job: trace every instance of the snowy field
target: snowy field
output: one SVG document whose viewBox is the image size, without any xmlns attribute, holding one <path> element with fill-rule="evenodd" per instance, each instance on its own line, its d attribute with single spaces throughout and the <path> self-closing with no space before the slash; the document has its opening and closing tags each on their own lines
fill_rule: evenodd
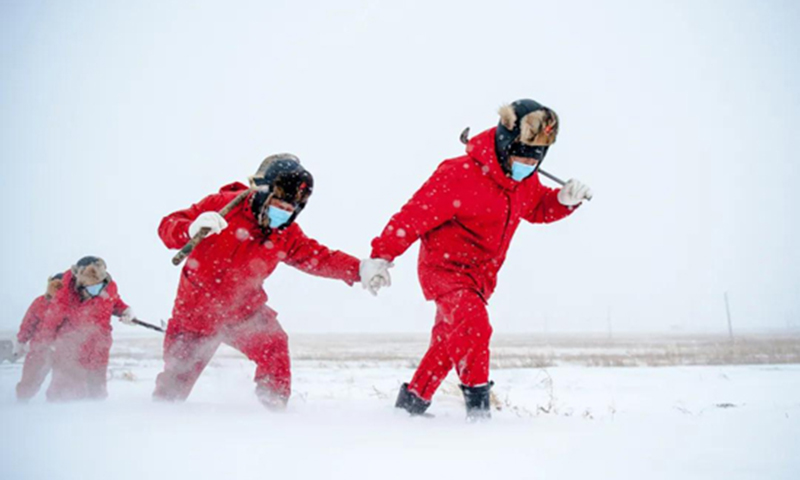
<svg viewBox="0 0 800 480">
<path fill-rule="evenodd" d="M 584 479 L 588 478 L 707 479 L 800 479 L 800 337 L 747 337 L 731 345 L 721 338 L 604 338 L 498 336 L 493 343 L 495 394 L 493 421 L 480 424 L 465 424 L 462 400 L 452 374 L 437 394 L 430 410 L 435 418 L 410 418 L 392 407 L 400 382 L 408 380 L 426 345 L 425 336 L 293 336 L 292 341 L 294 392 L 288 411 L 274 414 L 261 407 L 252 392 L 253 366 L 235 351 L 222 347 L 186 404 L 155 404 L 149 398 L 161 362 L 158 336 L 117 338 L 112 355 L 108 401 L 93 403 L 45 404 L 42 392 L 31 404 L 18 405 L 13 398 L 21 364 L 0 364 L 0 420 L 5 438 L 0 454 L 0 479 L 193 479 L 447 479 Z"/>
</svg>

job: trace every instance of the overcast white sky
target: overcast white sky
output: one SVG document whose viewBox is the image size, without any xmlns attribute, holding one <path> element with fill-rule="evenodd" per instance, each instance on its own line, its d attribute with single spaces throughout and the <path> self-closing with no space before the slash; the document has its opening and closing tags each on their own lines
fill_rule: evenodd
<svg viewBox="0 0 800 480">
<path fill-rule="evenodd" d="M 32 299 L 43 292 L 46 277 L 88 254 L 104 256 L 125 300 L 150 322 L 169 318 L 179 273 L 155 232 L 160 219 L 235 180 L 244 180 L 269 153 L 295 152 L 316 178 L 316 192 L 299 220 L 305 231 L 324 243 L 362 257 L 369 253 L 369 242 L 442 160 L 464 153 L 457 135 L 468 124 L 475 133 L 496 124 L 499 105 L 530 96 L 556 110 L 563 121 L 559 141 L 549 154 L 544 168 L 564 178 L 577 177 L 593 187 L 595 199 L 566 221 L 546 226 L 520 226 L 489 309 L 496 332 L 605 332 L 610 308 L 614 331 L 727 331 L 722 292 L 729 291 L 735 329 L 800 329 L 800 271 L 797 130 L 800 126 L 800 4 L 789 1 L 662 2 L 418 1 L 259 2 L 161 1 L 44 2 L 3 0 L 0 4 L 0 198 L 2 206 L 0 330 L 14 330 Z M 393 287 L 374 299 L 362 290 L 281 267 L 265 284 L 287 332 L 427 332 L 433 323 L 433 305 L 424 301 L 416 278 L 416 246 L 396 262 Z"/>
</svg>

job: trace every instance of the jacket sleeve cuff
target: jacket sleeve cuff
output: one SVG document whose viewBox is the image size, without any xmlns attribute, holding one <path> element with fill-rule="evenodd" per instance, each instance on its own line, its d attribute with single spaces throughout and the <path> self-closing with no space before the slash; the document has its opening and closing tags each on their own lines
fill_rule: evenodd
<svg viewBox="0 0 800 480">
<path fill-rule="evenodd" d="M 347 276 L 343 279 L 350 287 L 357 283 L 361 282 L 360 275 L 360 260 L 354 257 L 351 263 L 347 268 Z"/>
</svg>

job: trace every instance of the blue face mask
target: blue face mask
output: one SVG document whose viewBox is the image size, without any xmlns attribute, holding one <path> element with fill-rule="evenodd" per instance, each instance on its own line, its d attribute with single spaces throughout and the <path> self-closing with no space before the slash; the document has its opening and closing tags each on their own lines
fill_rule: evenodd
<svg viewBox="0 0 800 480">
<path fill-rule="evenodd" d="M 538 166 L 539 165 L 529 165 L 515 161 L 514 161 L 512 165 L 511 173 L 514 180 L 519 182 L 523 180 L 534 173 Z"/>
<path fill-rule="evenodd" d="M 85 286 L 84 288 L 88 294 L 92 296 L 93 297 L 95 297 L 100 294 L 100 293 L 103 289 L 106 283 L 102 282 L 97 284 L 89 286 Z"/>
<path fill-rule="evenodd" d="M 270 205 L 268 209 L 268 215 L 270 222 L 270 228 L 277 228 L 287 223 L 293 214 L 293 212 L 288 211 L 278 208 L 274 206 Z"/>
</svg>

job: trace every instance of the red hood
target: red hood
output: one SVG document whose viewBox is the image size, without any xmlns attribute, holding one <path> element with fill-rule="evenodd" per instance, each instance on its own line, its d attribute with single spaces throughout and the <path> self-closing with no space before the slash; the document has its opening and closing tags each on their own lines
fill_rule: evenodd
<svg viewBox="0 0 800 480">
<path fill-rule="evenodd" d="M 249 189 L 248 187 L 240 182 L 234 182 L 224 186 L 220 188 L 220 193 L 231 192 L 238 192 Z"/>
<path fill-rule="evenodd" d="M 507 176 L 501 167 L 496 154 L 495 143 L 495 132 L 497 127 L 493 127 L 478 134 L 469 141 L 466 147 L 466 152 L 468 156 L 482 164 L 487 175 L 502 187 L 509 190 L 514 190 L 518 187 L 520 183 Z"/>
<path fill-rule="evenodd" d="M 241 193 L 241 192 L 249 189 L 250 188 L 240 182 L 233 182 L 220 188 L 219 193 Z M 255 221 L 256 221 L 255 217 L 249 205 L 251 205 L 252 196 L 257 192 L 253 191 L 239 204 L 243 207 L 243 211 L 247 217 Z"/>
</svg>

